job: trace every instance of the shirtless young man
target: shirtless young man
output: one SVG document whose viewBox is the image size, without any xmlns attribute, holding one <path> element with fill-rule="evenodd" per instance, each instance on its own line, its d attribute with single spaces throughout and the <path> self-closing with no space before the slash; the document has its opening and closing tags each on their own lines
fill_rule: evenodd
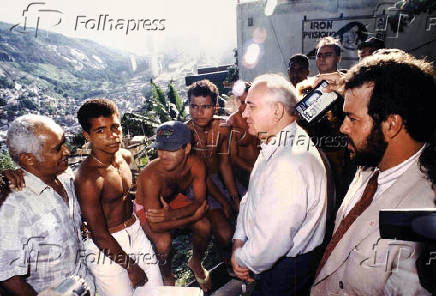
<svg viewBox="0 0 436 296">
<path fill-rule="evenodd" d="M 218 88 L 214 84 L 207 80 L 203 80 L 194 83 L 188 87 L 189 112 L 192 119 L 187 123 L 193 134 L 193 143 L 192 148 L 195 154 L 199 155 L 204 161 L 206 165 L 208 173 L 207 185 L 208 193 L 208 204 L 209 208 L 207 216 L 211 223 L 212 228 L 212 232 L 220 245 L 224 249 L 231 246 L 231 243 L 233 231 L 229 223 L 232 217 L 232 207 L 238 210 L 240 198 L 237 190 L 229 156 L 230 150 L 229 140 L 230 136 L 230 129 L 225 123 L 226 120 L 214 117 L 217 107 Z M 221 182 L 220 176 L 223 179 L 225 186 Z"/>
<path fill-rule="evenodd" d="M 206 211 L 206 168 L 204 163 L 197 155 L 191 154 L 191 132 L 187 125 L 178 121 L 170 121 L 161 125 L 157 131 L 156 140 L 152 146 L 158 151 L 158 158 L 149 163 L 141 173 L 138 179 L 138 187 L 136 195 L 136 212 L 147 235 L 153 242 L 161 262 L 161 269 L 165 285 L 175 285 L 175 278 L 171 271 L 171 235 L 170 230 L 185 227 L 191 228 L 192 232 L 193 256 L 188 262 L 188 266 L 192 269 L 196 278 L 202 288 L 206 293 L 212 286 L 206 270 L 202 267 L 201 262 L 210 240 L 210 223 L 204 215 Z"/>
<path fill-rule="evenodd" d="M 245 82 L 244 84 L 244 88 L 241 93 L 235 95 L 240 104 L 238 111 L 231 114 L 227 120 L 227 124 L 231 127 L 231 160 L 236 178 L 246 188 L 248 188 L 248 183 L 249 177 L 259 153 L 259 140 L 254 136 L 248 134 L 248 125 L 246 121 L 242 116 L 242 114 L 246 107 L 245 100 L 247 96 L 249 88 L 251 87 L 251 83 Z"/>
<path fill-rule="evenodd" d="M 112 101 L 104 99 L 94 99 L 85 102 L 78 111 L 78 118 L 83 130 L 84 137 L 92 144 L 91 155 L 82 163 L 76 175 L 75 184 L 84 220 L 86 221 L 92 238 L 85 241 L 87 265 L 94 275 L 97 289 L 100 295 L 140 295 L 145 294 L 148 287 L 163 285 L 156 257 L 150 243 L 133 213 L 133 203 L 128 197 L 129 189 L 132 182 L 132 175 L 128 164 L 133 160 L 131 153 L 124 149 L 120 149 L 122 134 L 119 111 Z"/>
</svg>

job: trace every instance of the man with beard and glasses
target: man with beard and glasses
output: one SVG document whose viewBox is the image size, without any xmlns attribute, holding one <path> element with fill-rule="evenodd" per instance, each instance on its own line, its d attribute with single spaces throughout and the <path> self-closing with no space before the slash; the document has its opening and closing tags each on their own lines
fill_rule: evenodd
<svg viewBox="0 0 436 296">
<path fill-rule="evenodd" d="M 357 171 L 336 217 L 335 231 L 319 265 L 316 278 L 310 295 L 428 295 L 427 291 L 421 287 L 415 266 L 415 262 L 421 251 L 421 244 L 405 241 L 381 239 L 379 231 L 379 210 L 389 208 L 414 208 L 433 207 L 434 195 L 430 181 L 420 169 L 419 158 L 431 138 L 436 125 L 432 107 L 436 90 L 436 75 L 430 63 L 416 58 L 400 50 L 388 51 L 383 50 L 353 66 L 342 80 L 338 74 L 322 75 L 319 79 L 328 80 L 330 89 L 344 93 L 345 99 L 343 109 L 346 116 L 340 129 L 349 139 L 348 148 L 351 152 L 351 156 L 360 167 Z"/>
</svg>

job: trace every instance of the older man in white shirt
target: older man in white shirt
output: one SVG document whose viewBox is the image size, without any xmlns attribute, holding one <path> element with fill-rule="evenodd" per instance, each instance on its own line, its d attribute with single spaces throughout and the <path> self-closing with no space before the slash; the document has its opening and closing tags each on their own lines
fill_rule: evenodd
<svg viewBox="0 0 436 296">
<path fill-rule="evenodd" d="M 308 293 L 317 264 L 319 248 L 323 241 L 325 233 L 326 211 L 326 172 L 321 157 L 305 131 L 296 124 L 295 106 L 296 104 L 295 91 L 283 77 L 270 74 L 256 77 L 246 99 L 247 106 L 243 114 L 249 126 L 248 132 L 263 141 L 262 148 L 251 175 L 247 194 L 243 197 L 238 216 L 231 261 L 236 275 L 243 280 L 252 281 L 252 273 L 257 280 L 254 295 L 300 295 Z"/>
<path fill-rule="evenodd" d="M 70 152 L 65 143 L 65 137 L 62 128 L 51 119 L 40 115 L 27 114 L 16 119 L 10 124 L 7 137 L 9 153 L 14 160 L 24 171 L 25 188 L 21 191 L 13 192 L 8 196 L 0 208 L 0 285 L 7 290 L 7 295 L 35 295 L 51 287 L 57 286 L 65 279 L 73 276 L 82 278 L 93 296 L 95 290 L 93 278 L 86 266 L 82 254 L 83 246 L 80 235 L 81 215 L 79 204 L 76 198 L 72 172 L 68 170 L 68 156 Z"/>
</svg>

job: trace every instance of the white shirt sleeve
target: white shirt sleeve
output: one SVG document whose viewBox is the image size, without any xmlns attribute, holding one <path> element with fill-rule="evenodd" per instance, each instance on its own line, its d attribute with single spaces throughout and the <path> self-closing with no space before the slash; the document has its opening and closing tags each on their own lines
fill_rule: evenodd
<svg viewBox="0 0 436 296">
<path fill-rule="evenodd" d="M 276 167 L 273 173 L 267 176 L 265 194 L 257 200 L 252 221 L 249 221 L 253 230 L 250 237 L 243 246 L 235 251 L 235 256 L 238 264 L 251 270 L 256 274 L 271 268 L 274 263 L 280 258 L 287 254 L 294 244 L 294 238 L 306 215 L 308 204 L 308 186 L 299 169 L 285 164 Z"/>
<path fill-rule="evenodd" d="M 245 208 L 248 194 L 247 192 L 242 198 L 240 204 L 240 209 L 239 213 L 237 217 L 236 226 L 235 232 L 233 236 L 233 240 L 237 239 L 245 242 L 247 240 L 247 236 L 244 230 L 244 226 L 242 216 L 242 214 L 241 214 Z"/>
</svg>

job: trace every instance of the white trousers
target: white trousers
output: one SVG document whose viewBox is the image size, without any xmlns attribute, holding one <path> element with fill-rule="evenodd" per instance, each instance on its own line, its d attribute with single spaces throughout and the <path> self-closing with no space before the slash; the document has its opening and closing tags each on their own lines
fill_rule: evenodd
<svg viewBox="0 0 436 296">
<path fill-rule="evenodd" d="M 122 248 L 145 272 L 148 280 L 144 286 L 133 289 L 129 280 L 127 270 L 123 269 L 119 264 L 114 262 L 102 251 L 93 243 L 92 239 L 85 240 L 86 256 L 86 264 L 94 276 L 97 292 L 102 296 L 129 296 L 133 295 L 137 296 L 150 294 L 146 291 L 153 287 L 163 286 L 163 283 L 158 263 L 158 259 L 153 250 L 150 242 L 139 223 L 139 219 L 136 219 L 135 223 L 131 226 L 118 232 L 111 234 Z"/>
</svg>

